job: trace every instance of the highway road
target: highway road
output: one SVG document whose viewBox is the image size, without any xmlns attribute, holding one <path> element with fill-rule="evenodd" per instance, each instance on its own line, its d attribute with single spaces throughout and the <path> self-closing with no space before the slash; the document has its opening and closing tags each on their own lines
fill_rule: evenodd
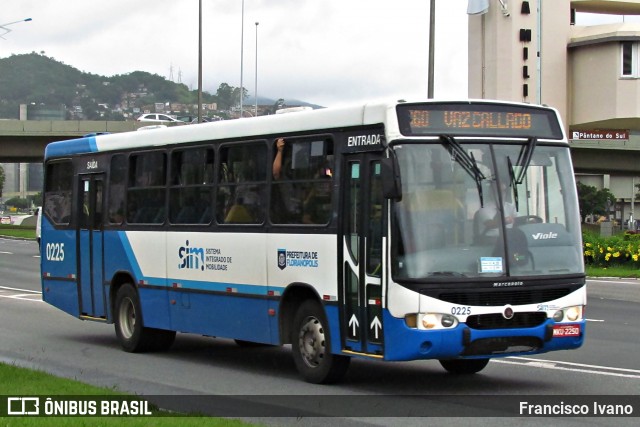
<svg viewBox="0 0 640 427">
<path fill-rule="evenodd" d="M 289 416 L 286 405 L 301 405 L 308 415 L 316 415 L 332 404 L 339 409 L 331 425 L 474 425 L 477 419 L 465 416 L 488 417 L 492 425 L 511 425 L 515 420 L 500 405 L 511 405 L 513 400 L 534 401 L 541 395 L 561 402 L 584 394 L 592 406 L 597 400 L 611 402 L 631 396 L 635 418 L 603 417 L 575 418 L 568 417 L 520 419 L 528 425 L 636 425 L 640 414 L 640 283 L 620 280 L 589 282 L 590 299 L 586 312 L 588 320 L 586 343 L 581 349 L 526 357 L 510 357 L 492 360 L 479 375 L 458 377 L 446 374 L 437 361 L 423 361 L 388 363 L 354 359 L 344 382 L 325 387 L 306 383 L 299 379 L 288 347 L 241 348 L 229 340 L 179 333 L 171 350 L 163 353 L 131 354 L 121 351 L 112 325 L 80 321 L 42 302 L 40 293 L 38 252 L 36 242 L 0 239 L 0 361 L 38 369 L 93 384 L 149 396 L 180 406 L 185 404 L 185 396 L 197 396 L 206 407 L 244 408 L 257 406 L 257 402 L 276 408 L 274 415 Z M 262 418 L 257 419 L 266 424 L 327 425 L 323 418 Z M 394 418 L 407 415 L 424 415 L 426 405 L 438 415 L 463 416 L 455 418 Z M 608 292 L 620 285 L 626 293 Z"/>
</svg>

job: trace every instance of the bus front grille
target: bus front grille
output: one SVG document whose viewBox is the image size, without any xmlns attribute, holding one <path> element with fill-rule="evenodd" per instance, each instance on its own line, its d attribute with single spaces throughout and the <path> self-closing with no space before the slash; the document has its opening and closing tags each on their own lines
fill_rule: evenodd
<svg viewBox="0 0 640 427">
<path fill-rule="evenodd" d="M 507 304 L 514 305 L 524 305 L 541 303 L 558 299 L 563 297 L 574 291 L 575 289 L 563 287 L 565 288 L 516 290 L 510 291 L 502 291 L 496 292 L 495 290 L 487 291 L 451 292 L 443 292 L 438 295 L 433 295 L 429 292 L 422 291 L 422 293 L 438 298 L 444 301 L 456 304 L 468 306 L 503 306 Z"/>
<path fill-rule="evenodd" d="M 536 327 L 546 322 L 547 316 L 545 312 L 523 312 L 519 313 L 515 313 L 512 319 L 505 319 L 502 314 L 498 313 L 478 315 L 473 315 L 468 317 L 466 323 L 469 328 L 476 329 L 499 329 L 522 328 Z"/>
</svg>

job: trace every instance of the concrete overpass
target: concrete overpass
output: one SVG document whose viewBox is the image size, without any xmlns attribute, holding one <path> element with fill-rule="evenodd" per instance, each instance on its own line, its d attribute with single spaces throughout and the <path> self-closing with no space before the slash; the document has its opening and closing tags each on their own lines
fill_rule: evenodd
<svg viewBox="0 0 640 427">
<path fill-rule="evenodd" d="M 48 143 L 61 140 L 78 138 L 88 134 L 106 132 L 111 133 L 133 131 L 151 124 L 132 121 L 51 121 L 29 120 L 0 120 L 0 163 L 33 163 L 42 162 L 45 148 Z"/>
<path fill-rule="evenodd" d="M 37 163 L 43 160 L 45 146 L 50 142 L 81 137 L 87 134 L 103 132 L 111 133 L 132 131 L 149 124 L 132 121 L 39 121 L 0 120 L 0 163 Z M 625 141 L 595 140 L 583 141 L 575 141 L 571 143 L 572 156 L 576 173 L 597 174 L 602 173 L 635 176 L 639 175 L 640 155 L 640 138 L 633 137 Z"/>
</svg>

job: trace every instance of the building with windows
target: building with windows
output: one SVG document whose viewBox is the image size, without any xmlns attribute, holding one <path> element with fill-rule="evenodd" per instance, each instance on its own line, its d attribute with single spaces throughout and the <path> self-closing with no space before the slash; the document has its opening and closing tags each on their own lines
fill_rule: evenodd
<svg viewBox="0 0 640 427">
<path fill-rule="evenodd" d="M 469 19 L 469 96 L 473 98 L 493 98 L 550 105 L 558 109 L 562 116 L 572 145 L 571 150 L 577 179 L 585 184 L 608 189 L 619 199 L 610 214 L 622 224 L 633 215 L 636 208 L 636 184 L 640 184 L 640 23 L 625 22 L 624 16 L 640 14 L 640 0 L 497 0 L 475 2 L 471 0 L 469 5 L 483 5 Z M 576 25 L 576 15 L 582 12 L 620 15 L 620 22 L 613 24 L 582 26 Z"/>
</svg>

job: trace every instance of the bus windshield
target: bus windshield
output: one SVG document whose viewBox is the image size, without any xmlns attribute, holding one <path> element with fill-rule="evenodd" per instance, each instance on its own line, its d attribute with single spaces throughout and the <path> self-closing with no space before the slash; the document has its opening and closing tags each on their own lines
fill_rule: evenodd
<svg viewBox="0 0 640 427">
<path fill-rule="evenodd" d="M 437 142 L 429 143 L 407 141 L 395 146 L 402 184 L 402 198 L 393 203 L 392 270 L 395 280 L 442 280 L 461 278 L 491 278 L 564 274 L 582 274 L 584 269 L 579 247 L 580 236 L 577 201 L 573 195 L 574 181 L 568 147 L 538 145 L 535 139 L 519 142 L 505 141 L 459 142 L 449 136 Z"/>
</svg>

